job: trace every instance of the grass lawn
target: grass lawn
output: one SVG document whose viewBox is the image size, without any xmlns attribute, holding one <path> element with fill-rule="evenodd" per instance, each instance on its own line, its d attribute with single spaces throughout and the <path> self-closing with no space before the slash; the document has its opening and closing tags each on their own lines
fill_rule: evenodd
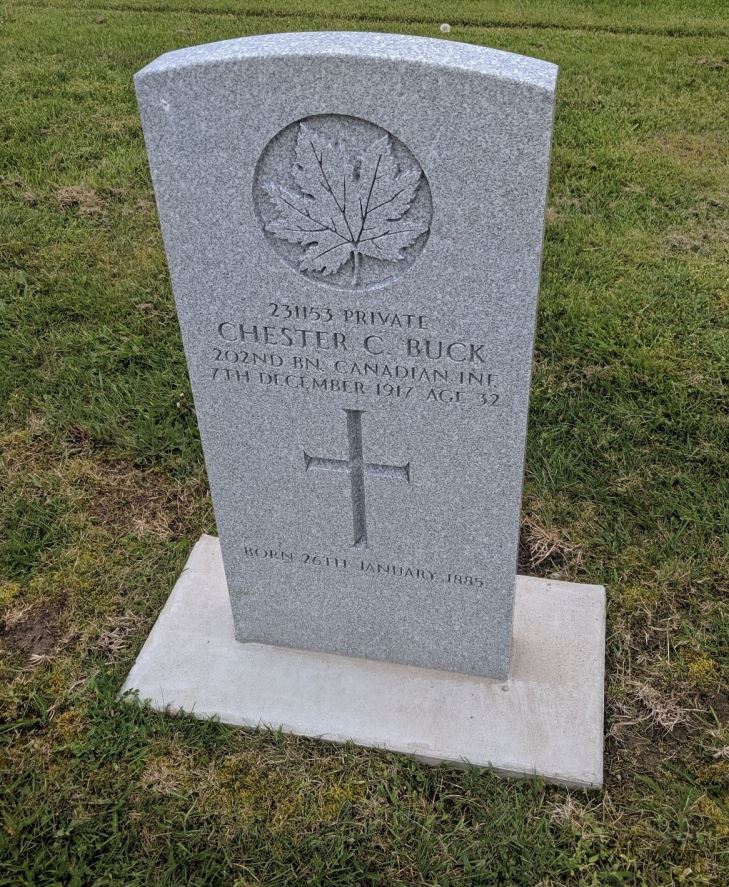
<svg viewBox="0 0 729 887">
<path fill-rule="evenodd" d="M 729 8 L 725 0 L 542 0 L 402 0 L 110 0 L 9 0 L 0 11 L 0 620 L 0 885 L 266 884 L 393 885 L 726 884 L 729 880 L 729 698 L 727 694 L 729 535 L 729 334 Z M 606 791 L 596 795 L 498 779 L 489 773 L 425 766 L 399 756 L 150 713 L 114 698 L 195 540 L 214 523 L 132 86 L 132 73 L 167 49 L 241 35 L 307 29 L 366 29 L 438 36 L 439 22 L 450 21 L 452 38 L 547 58 L 561 66 L 529 435 L 521 570 L 607 585 Z"/>
</svg>

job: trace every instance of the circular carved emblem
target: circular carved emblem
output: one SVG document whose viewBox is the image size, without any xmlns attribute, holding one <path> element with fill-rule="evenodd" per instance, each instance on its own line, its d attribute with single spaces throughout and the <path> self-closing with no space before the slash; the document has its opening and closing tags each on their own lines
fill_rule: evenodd
<svg viewBox="0 0 729 887">
<path fill-rule="evenodd" d="M 254 175 L 253 196 L 257 216 L 269 244 L 288 265 L 313 281 L 349 290 L 361 290 L 383 285 L 399 277 L 420 255 L 428 238 L 432 217 L 432 199 L 428 181 L 417 159 L 400 140 L 375 124 L 352 116 L 329 114 L 308 117 L 284 128 L 268 143 L 258 162 Z"/>
</svg>

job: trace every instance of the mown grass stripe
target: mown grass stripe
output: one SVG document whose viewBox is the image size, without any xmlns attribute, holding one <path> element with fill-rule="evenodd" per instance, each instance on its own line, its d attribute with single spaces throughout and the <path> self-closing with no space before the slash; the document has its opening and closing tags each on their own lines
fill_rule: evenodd
<svg viewBox="0 0 729 887">
<path fill-rule="evenodd" d="M 444 21 L 457 28 L 533 30 L 549 30 L 582 33 L 595 33 L 663 37 L 729 37 L 729 27 L 723 28 L 669 24 L 659 28 L 635 25 L 603 24 L 587 22 L 573 24 L 548 20 L 514 19 L 501 19 L 494 17 L 451 14 L 438 16 L 393 14 L 391 9 L 371 14 L 364 11 L 350 12 L 340 8 L 332 15 L 337 21 L 367 24 L 382 24 L 424 26 L 438 26 Z M 265 18 L 271 20 L 294 19 L 317 19 L 329 15 L 321 9 L 301 7 L 250 7 L 242 9 L 238 6 L 196 4 L 193 8 L 183 9 L 177 4 L 155 3 L 111 3 L 95 5 L 67 3 L 55 4 L 13 1 L 10 8 L 67 9 L 97 13 L 116 12 L 213 16 L 232 16 L 240 18 Z"/>
</svg>

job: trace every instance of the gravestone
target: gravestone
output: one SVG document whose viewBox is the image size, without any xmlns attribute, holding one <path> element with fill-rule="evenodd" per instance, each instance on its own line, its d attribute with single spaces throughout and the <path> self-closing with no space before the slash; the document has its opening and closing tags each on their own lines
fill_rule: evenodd
<svg viewBox="0 0 729 887">
<path fill-rule="evenodd" d="M 455 42 L 381 34 L 301 33 L 246 38 L 172 52 L 154 61 L 134 78 L 221 543 L 203 539 L 183 582 L 204 561 L 194 606 L 178 587 L 155 630 L 189 648 L 201 630 L 243 682 L 249 693 L 205 705 L 217 691 L 196 689 L 194 699 L 169 676 L 180 669 L 140 659 L 126 686 L 166 701 L 241 723 L 263 722 L 317 735 L 269 703 L 276 692 L 252 678 L 250 657 L 269 657 L 258 666 L 280 676 L 281 699 L 295 692 L 314 706 L 333 670 L 376 709 L 384 687 L 356 688 L 379 660 L 379 674 L 400 688 L 423 679 L 452 682 L 491 695 L 495 681 L 514 681 L 516 560 L 531 368 L 557 68 L 546 62 Z M 601 661 L 602 591 L 594 586 L 571 586 L 563 618 L 576 626 L 574 588 L 584 588 L 589 651 Z M 199 609 L 212 587 L 227 588 L 236 640 L 224 641 Z M 419 752 L 402 741 L 367 734 L 367 725 L 336 728 L 317 732 Z M 602 681 L 601 664 L 586 688 L 569 675 L 567 690 L 585 699 Z M 483 697 L 493 719 L 513 717 L 500 702 Z M 189 674 L 188 690 L 217 664 L 208 662 Z M 295 684 L 310 667 L 317 690 Z M 525 643 L 540 646 L 545 619 Z M 523 608 L 527 621 L 540 607 L 534 601 Z M 559 608 L 559 588 L 547 609 Z M 338 720 L 336 707 L 320 716 Z"/>
</svg>

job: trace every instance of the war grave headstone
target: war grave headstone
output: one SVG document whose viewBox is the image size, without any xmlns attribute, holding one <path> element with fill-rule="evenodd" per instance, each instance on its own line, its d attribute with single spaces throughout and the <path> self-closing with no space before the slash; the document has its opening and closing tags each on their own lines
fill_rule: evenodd
<svg viewBox="0 0 729 887">
<path fill-rule="evenodd" d="M 469 762 L 516 774 L 536 773 L 565 784 L 597 786 L 602 780 L 603 588 L 515 576 L 530 382 L 557 68 L 547 62 L 457 42 L 383 34 L 299 33 L 246 38 L 168 52 L 134 78 L 220 538 L 201 538 L 124 686 L 159 708 L 172 707 L 242 725 L 260 725 L 409 752 L 426 759 Z"/>
</svg>

